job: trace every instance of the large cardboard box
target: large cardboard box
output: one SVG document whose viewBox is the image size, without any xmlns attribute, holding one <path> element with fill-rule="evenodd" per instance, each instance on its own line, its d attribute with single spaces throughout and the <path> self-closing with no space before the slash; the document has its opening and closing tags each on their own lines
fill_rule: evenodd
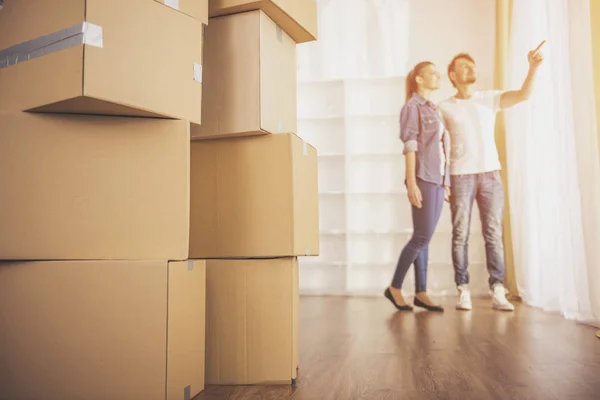
<svg viewBox="0 0 600 400">
<path fill-rule="evenodd" d="M 298 263 L 296 257 L 253 260 L 206 260 L 207 272 L 206 383 L 224 385 L 265 384 L 291 384 L 297 376 L 299 348 L 298 341 L 298 304 L 299 300 L 298 283 Z"/>
<path fill-rule="evenodd" d="M 198 20 L 204 24 L 208 24 L 208 0 L 155 0 L 160 3 L 168 6 L 184 13 Z"/>
<path fill-rule="evenodd" d="M 0 400 L 94 400 L 119 399 L 170 400 L 191 399 L 204 388 L 205 344 L 205 312 L 206 274 L 204 261 L 50 261 L 46 262 L 0 262 L 0 335 L 2 346 L 0 353 Z"/>
<path fill-rule="evenodd" d="M 211 19 L 205 31 L 205 53 L 203 95 L 202 126 L 192 126 L 192 139 L 200 139 L 255 135 L 286 132 L 297 133 L 296 45 L 290 37 L 284 32 L 262 11 L 255 11 Z"/>
<path fill-rule="evenodd" d="M 317 6 L 315 0 L 209 0 L 209 16 L 214 17 L 224 15 L 228 15 L 252 10 L 261 9 L 266 13 L 298 43 L 308 42 L 316 40 L 318 33 Z"/>
<path fill-rule="evenodd" d="M 33 6 L 29 1 L 5 0 L 0 17 L 0 110 L 9 110 L 176 118 L 201 123 L 203 23 L 156 1 L 144 0 L 37 0 Z"/>
<path fill-rule="evenodd" d="M 184 121 L 136 118 L 38 114 L 17 112 L 0 114 L 0 259 L 52 260 L 75 259 L 187 259 L 189 236 L 189 198 L 190 156 L 189 123 Z"/>
<path fill-rule="evenodd" d="M 319 252 L 319 236 L 317 151 L 293 133 L 255 137 L 191 142 L 191 161 L 190 258 L 253 258 L 303 255 L 316 256 Z"/>
</svg>

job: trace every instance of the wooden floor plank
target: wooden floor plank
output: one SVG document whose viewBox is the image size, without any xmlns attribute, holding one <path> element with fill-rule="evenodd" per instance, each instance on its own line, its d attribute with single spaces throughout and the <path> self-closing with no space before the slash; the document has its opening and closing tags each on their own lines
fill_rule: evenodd
<svg viewBox="0 0 600 400">
<path fill-rule="evenodd" d="M 490 299 L 474 299 L 474 309 L 470 312 L 453 310 L 454 299 L 445 299 L 446 312 L 441 314 L 418 311 L 411 313 L 397 313 L 385 298 L 319 297 L 302 297 L 300 305 L 300 362 L 299 377 L 295 386 L 209 386 L 195 400 L 287 400 L 339 400 L 352 399 L 387 400 L 427 400 L 432 399 L 465 400 L 527 400 L 600 399 L 600 342 L 595 335 L 595 329 L 566 320 L 560 316 L 519 304 L 514 313 L 492 311 Z"/>
</svg>

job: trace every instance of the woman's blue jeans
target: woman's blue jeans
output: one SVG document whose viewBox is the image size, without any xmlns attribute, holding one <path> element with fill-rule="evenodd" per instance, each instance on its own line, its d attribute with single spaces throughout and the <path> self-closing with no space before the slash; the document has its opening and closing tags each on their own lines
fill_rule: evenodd
<svg viewBox="0 0 600 400">
<path fill-rule="evenodd" d="M 400 289 L 410 266 L 414 263 L 416 292 L 426 292 L 427 286 L 428 246 L 433 235 L 440 217 L 444 201 L 445 191 L 442 185 L 426 182 L 417 178 L 417 184 L 421 192 L 422 198 L 422 207 L 418 208 L 412 205 L 413 235 L 402 251 L 400 255 L 392 282 L 392 287 Z"/>
</svg>

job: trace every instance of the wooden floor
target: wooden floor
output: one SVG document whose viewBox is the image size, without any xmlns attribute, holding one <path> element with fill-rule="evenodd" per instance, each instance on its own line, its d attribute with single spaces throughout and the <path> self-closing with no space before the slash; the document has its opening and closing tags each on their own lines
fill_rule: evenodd
<svg viewBox="0 0 600 400">
<path fill-rule="evenodd" d="M 489 299 L 475 299 L 472 312 L 460 312 L 453 309 L 454 298 L 443 302 L 448 307 L 444 315 L 418 311 L 414 313 L 397 313 L 385 298 L 370 298 L 303 297 L 301 301 L 300 352 L 299 377 L 295 386 L 255 387 L 208 387 L 195 400 L 212 399 L 286 399 L 303 400 L 400 399 L 404 400 L 437 399 L 475 400 L 496 399 L 584 400 L 600 398 L 600 341 L 595 335 L 595 329 L 568 321 L 559 316 L 520 304 L 514 313 L 493 312 Z"/>
</svg>

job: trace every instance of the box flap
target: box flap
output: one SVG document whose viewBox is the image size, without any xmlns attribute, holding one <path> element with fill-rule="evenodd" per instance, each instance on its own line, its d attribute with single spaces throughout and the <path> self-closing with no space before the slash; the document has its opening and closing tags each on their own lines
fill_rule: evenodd
<svg viewBox="0 0 600 400">
<path fill-rule="evenodd" d="M 315 0 L 211 0 L 209 3 L 209 16 L 214 17 L 222 15 L 229 15 L 259 9 L 264 11 L 298 43 L 308 42 L 316 40 L 318 31 L 317 16 L 317 6 Z"/>
<path fill-rule="evenodd" d="M 294 253 L 297 255 L 314 256 L 319 256 L 319 212 L 318 167 L 317 150 L 299 137 L 295 135 L 289 135 L 292 149 L 293 165 L 293 188 L 294 192 L 293 196 L 294 206 Z"/>
<path fill-rule="evenodd" d="M 198 20 L 204 24 L 208 24 L 208 0 L 156 0 L 156 1 L 181 12 Z"/>
</svg>

